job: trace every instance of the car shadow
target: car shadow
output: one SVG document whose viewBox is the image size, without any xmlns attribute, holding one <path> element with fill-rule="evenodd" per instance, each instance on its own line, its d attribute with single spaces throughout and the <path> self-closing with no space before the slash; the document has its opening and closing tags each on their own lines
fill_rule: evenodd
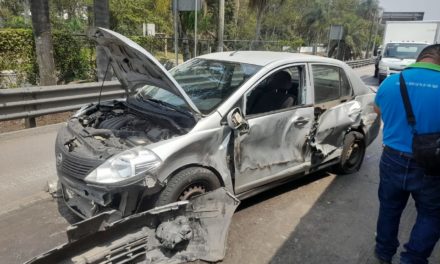
<svg viewBox="0 0 440 264">
<path fill-rule="evenodd" d="M 74 224 L 83 220 L 83 219 L 78 216 L 71 211 L 67 206 L 64 201 L 61 195 L 62 194 L 58 195 L 56 199 L 58 212 L 59 212 L 62 217 L 70 224 Z"/>
<path fill-rule="evenodd" d="M 305 176 L 301 178 L 292 180 L 281 185 L 265 191 L 252 197 L 243 200 L 240 204 L 236 211 L 237 212 L 239 211 L 263 202 L 270 199 L 283 194 L 294 190 L 318 180 L 322 179 L 331 175 L 333 175 L 327 171 L 319 171 Z"/>
<path fill-rule="evenodd" d="M 359 172 L 349 175 L 339 175 L 329 184 L 306 214 L 302 216 L 299 222 L 292 230 L 290 234 L 284 234 L 286 238 L 268 263 L 279 264 L 283 263 L 332 264 L 348 263 L 359 264 L 374 263 L 374 249 L 376 224 L 379 206 L 377 195 L 379 179 L 379 163 L 381 148 L 376 140 L 375 146 L 368 149 L 364 163 Z M 399 240 L 403 244 L 407 241 L 416 217 L 416 208 L 411 200 L 403 214 L 400 227 Z M 437 245 L 430 259 L 430 263 L 440 263 L 440 245 Z M 399 254 L 402 249 L 401 245 L 394 259 L 399 260 Z"/>
</svg>

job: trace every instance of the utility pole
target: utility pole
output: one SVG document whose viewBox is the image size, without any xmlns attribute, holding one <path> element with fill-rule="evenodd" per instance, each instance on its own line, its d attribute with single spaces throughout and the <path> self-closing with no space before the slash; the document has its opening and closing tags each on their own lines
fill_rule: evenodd
<svg viewBox="0 0 440 264">
<path fill-rule="evenodd" d="M 330 16 L 330 12 L 331 8 L 332 0 L 330 0 L 328 1 L 327 10 L 327 22 L 329 25 L 328 41 L 327 50 L 327 57 L 330 57 L 330 48 L 331 40 L 330 35 L 331 31 Z"/>
<path fill-rule="evenodd" d="M 374 35 L 372 48 L 371 52 L 373 55 L 376 48 L 376 39 L 378 32 L 380 26 L 382 21 L 382 14 L 384 13 L 380 12 L 379 11 L 379 16 L 377 22 Z"/>
<path fill-rule="evenodd" d="M 178 11 L 177 0 L 173 0 L 173 8 L 174 26 L 174 49 L 175 55 L 176 65 L 178 65 Z"/>
<path fill-rule="evenodd" d="M 370 45 L 372 40 L 373 29 L 376 18 L 374 16 L 370 27 L 369 34 L 369 36 L 366 49 L 365 58 L 365 59 L 369 58 Z"/>
<path fill-rule="evenodd" d="M 194 31 L 194 55 L 192 56 L 196 57 L 197 55 L 197 21 L 198 5 L 198 0 L 194 0 L 195 2 L 195 8 L 194 10 L 195 14 Z"/>
<path fill-rule="evenodd" d="M 224 28 L 224 24 L 225 6 L 225 0 L 219 0 L 219 8 L 218 27 L 218 42 L 217 51 L 219 52 L 223 51 L 223 42 Z"/>
<path fill-rule="evenodd" d="M 371 25 L 369 31 L 369 35 L 366 49 L 365 58 L 366 60 L 369 56 L 370 46 L 372 39 L 373 29 L 376 18 L 377 13 L 376 11 L 373 15 L 373 17 L 371 17 L 372 13 L 372 4 L 370 0 L 369 2 L 369 11 L 371 21 Z"/>
</svg>

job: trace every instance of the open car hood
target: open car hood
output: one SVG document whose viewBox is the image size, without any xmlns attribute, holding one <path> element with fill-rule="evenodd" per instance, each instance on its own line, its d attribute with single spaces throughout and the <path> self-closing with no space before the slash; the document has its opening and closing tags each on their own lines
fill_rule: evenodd
<svg viewBox="0 0 440 264">
<path fill-rule="evenodd" d="M 152 55 L 139 45 L 126 37 L 120 34 L 108 29 L 98 27 L 92 30 L 89 37 L 94 40 L 99 46 L 103 47 L 110 60 L 114 73 L 128 93 L 132 93 L 140 85 L 153 85 L 164 89 L 183 99 L 186 103 L 190 111 L 199 115 L 200 112 L 185 92 L 167 70 Z"/>
</svg>

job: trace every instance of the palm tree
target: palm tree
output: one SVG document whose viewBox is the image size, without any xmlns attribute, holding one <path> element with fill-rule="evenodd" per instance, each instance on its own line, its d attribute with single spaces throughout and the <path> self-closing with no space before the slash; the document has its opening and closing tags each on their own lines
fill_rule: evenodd
<svg viewBox="0 0 440 264">
<path fill-rule="evenodd" d="M 39 81 L 40 85 L 55 85 L 57 80 L 56 76 L 55 69 L 53 45 L 51 31 L 51 27 L 49 15 L 49 7 L 48 0 L 33 0 L 29 2 L 32 15 L 32 23 L 35 40 L 35 46 L 36 50 L 37 60 L 39 71 Z"/>
</svg>

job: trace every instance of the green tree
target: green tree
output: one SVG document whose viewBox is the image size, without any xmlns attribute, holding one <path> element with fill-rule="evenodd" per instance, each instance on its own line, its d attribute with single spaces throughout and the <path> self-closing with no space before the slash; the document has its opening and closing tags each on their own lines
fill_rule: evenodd
<svg viewBox="0 0 440 264">
<path fill-rule="evenodd" d="M 170 0 L 140 0 L 136 1 L 126 0 L 110 0 L 110 28 L 125 35 L 142 35 L 142 23 L 152 23 L 156 24 L 156 32 L 159 32 L 169 34 L 172 32 L 172 16 L 170 8 Z"/>
<path fill-rule="evenodd" d="M 88 10 L 91 10 L 92 4 L 92 0 L 50 0 L 51 14 L 51 18 L 53 29 L 58 30 L 66 30 L 72 32 L 83 33 L 91 23 L 88 22 L 92 21 L 87 18 L 91 15 Z"/>
<path fill-rule="evenodd" d="M 24 0 L 0 0 L 0 27 L 11 28 L 31 28 L 31 23 L 29 13 L 29 5 L 28 1 Z"/>
<path fill-rule="evenodd" d="M 282 5 L 284 1 L 285 0 L 279 0 L 275 2 L 274 1 L 264 0 L 249 0 L 249 7 L 256 12 L 256 17 L 255 36 L 254 40 L 251 44 L 251 49 L 255 49 L 257 44 L 260 40 L 261 36 L 261 29 L 263 20 L 263 16 L 266 12 L 270 5 L 270 4 L 275 5 Z"/>
</svg>

